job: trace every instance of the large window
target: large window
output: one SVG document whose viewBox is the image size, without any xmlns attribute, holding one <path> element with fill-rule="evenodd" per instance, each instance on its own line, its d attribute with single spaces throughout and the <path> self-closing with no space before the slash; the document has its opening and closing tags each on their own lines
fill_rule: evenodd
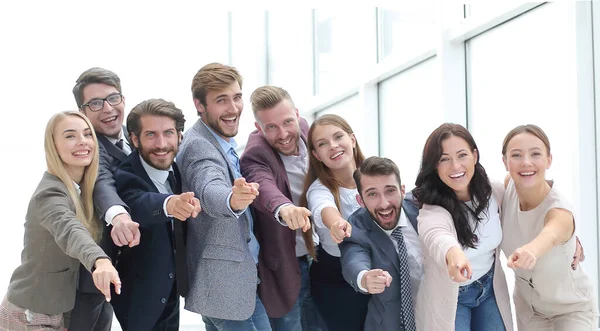
<svg viewBox="0 0 600 331">
<path fill-rule="evenodd" d="M 480 149 L 481 161 L 492 178 L 502 180 L 506 173 L 501 158 L 501 149 L 504 136 L 515 126 L 530 123 L 540 126 L 550 138 L 554 160 L 546 177 L 555 179 L 562 192 L 572 200 L 577 194 L 579 179 L 574 161 L 578 159 L 578 136 L 566 132 L 577 132 L 576 65 L 573 49 L 567 46 L 573 45 L 574 34 L 569 33 L 569 17 L 565 11 L 565 4 L 553 3 L 544 5 L 472 39 L 467 42 L 467 55 L 469 123 Z"/>
<path fill-rule="evenodd" d="M 415 180 L 418 173 L 421 159 L 422 150 L 428 135 L 443 122 L 443 114 L 440 104 L 440 85 L 435 58 L 431 58 L 380 83 L 379 87 L 380 135 L 381 156 L 392 159 L 398 166 L 401 172 L 402 181 L 408 191 L 414 187 Z"/>
</svg>

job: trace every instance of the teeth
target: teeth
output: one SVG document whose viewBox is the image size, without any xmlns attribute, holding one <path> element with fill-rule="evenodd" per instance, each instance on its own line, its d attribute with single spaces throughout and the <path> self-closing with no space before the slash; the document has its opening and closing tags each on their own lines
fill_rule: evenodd
<svg viewBox="0 0 600 331">
<path fill-rule="evenodd" d="M 289 144 L 290 143 L 292 139 L 291 138 L 286 141 L 281 141 L 280 144 L 285 145 Z"/>
<path fill-rule="evenodd" d="M 523 172 L 519 173 L 520 175 L 525 176 L 530 176 L 534 174 L 536 172 L 530 171 L 532 172 Z"/>
<path fill-rule="evenodd" d="M 225 121 L 233 121 L 238 117 L 236 116 L 228 118 L 221 118 Z"/>
<path fill-rule="evenodd" d="M 392 212 L 392 210 L 388 210 L 390 211 L 381 211 L 378 213 L 384 216 L 390 215 Z"/>
<path fill-rule="evenodd" d="M 167 154 L 169 152 L 155 152 L 154 154 L 162 156 Z"/>
<path fill-rule="evenodd" d="M 342 152 L 339 152 L 330 157 L 332 159 L 333 159 L 343 154 L 344 154 L 343 150 Z"/>
<path fill-rule="evenodd" d="M 114 121 L 117 119 L 117 116 L 112 116 L 114 117 L 110 117 L 101 121 L 104 123 L 106 123 Z"/>
<path fill-rule="evenodd" d="M 451 175 L 449 176 L 452 178 L 459 178 L 465 175 L 465 172 L 462 172 L 462 173 Z"/>
<path fill-rule="evenodd" d="M 89 151 L 78 151 L 74 153 L 73 154 L 73 155 L 80 156 L 82 156 L 89 155 Z"/>
</svg>

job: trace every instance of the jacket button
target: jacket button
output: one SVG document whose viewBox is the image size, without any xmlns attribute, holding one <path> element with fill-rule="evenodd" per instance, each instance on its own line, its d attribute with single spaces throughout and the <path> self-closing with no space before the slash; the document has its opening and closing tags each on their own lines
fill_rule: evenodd
<svg viewBox="0 0 600 331">
<path fill-rule="evenodd" d="M 174 274 L 173 273 L 169 273 L 168 276 L 171 280 L 172 279 L 174 278 Z"/>
<path fill-rule="evenodd" d="M 251 239 L 249 238 L 247 238 L 247 243 L 250 243 Z"/>
<path fill-rule="evenodd" d="M 166 302 L 166 298 L 161 298 L 161 303 L 165 304 Z"/>
</svg>

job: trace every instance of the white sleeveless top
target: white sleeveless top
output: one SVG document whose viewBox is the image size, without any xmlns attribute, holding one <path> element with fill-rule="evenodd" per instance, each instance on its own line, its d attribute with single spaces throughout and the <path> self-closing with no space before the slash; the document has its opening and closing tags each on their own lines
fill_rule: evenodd
<svg viewBox="0 0 600 331">
<path fill-rule="evenodd" d="M 534 312 L 550 317 L 577 311 L 592 311 L 597 312 L 596 301 L 596 293 L 588 276 L 580 264 L 576 270 L 572 270 L 571 265 L 576 247 L 575 234 L 566 243 L 556 246 L 543 256 L 538 258 L 534 270 L 526 270 L 518 268 L 515 272 L 514 300 L 517 317 L 522 323 L 527 323 Z M 503 239 L 501 247 L 507 257 L 520 247 L 532 241 L 543 229 L 546 215 L 551 209 L 560 208 L 573 213 L 573 208 L 561 194 L 553 187 L 542 203 L 532 210 L 526 211 L 521 211 L 519 201 L 514 183 L 511 179 L 505 193 L 502 205 L 503 233 Z"/>
</svg>

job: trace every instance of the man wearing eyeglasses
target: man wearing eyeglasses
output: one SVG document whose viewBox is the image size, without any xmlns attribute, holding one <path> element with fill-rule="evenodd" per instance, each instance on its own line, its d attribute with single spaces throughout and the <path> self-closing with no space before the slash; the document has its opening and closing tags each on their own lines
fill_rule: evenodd
<svg viewBox="0 0 600 331">
<path fill-rule="evenodd" d="M 78 107 L 89 119 L 97 134 L 99 145 L 99 172 L 94 191 L 94 202 L 99 220 L 107 225 L 104 231 L 100 245 L 115 264 L 118 253 L 117 247 L 127 246 L 132 247 L 138 245 L 140 241 L 139 225 L 131 220 L 127 206 L 121 199 L 117 193 L 113 174 L 119 164 L 131 153 L 132 149 L 126 135 L 123 120 L 125 104 L 119 77 L 111 71 L 95 67 L 87 70 L 80 75 L 73 89 L 73 93 Z M 111 305 L 106 302 L 103 295 L 96 289 L 92 281 L 91 275 L 86 269 L 80 269 L 79 281 L 75 303 L 69 326 L 70 330 L 110 331 L 112 322 L 113 312 Z"/>
</svg>

